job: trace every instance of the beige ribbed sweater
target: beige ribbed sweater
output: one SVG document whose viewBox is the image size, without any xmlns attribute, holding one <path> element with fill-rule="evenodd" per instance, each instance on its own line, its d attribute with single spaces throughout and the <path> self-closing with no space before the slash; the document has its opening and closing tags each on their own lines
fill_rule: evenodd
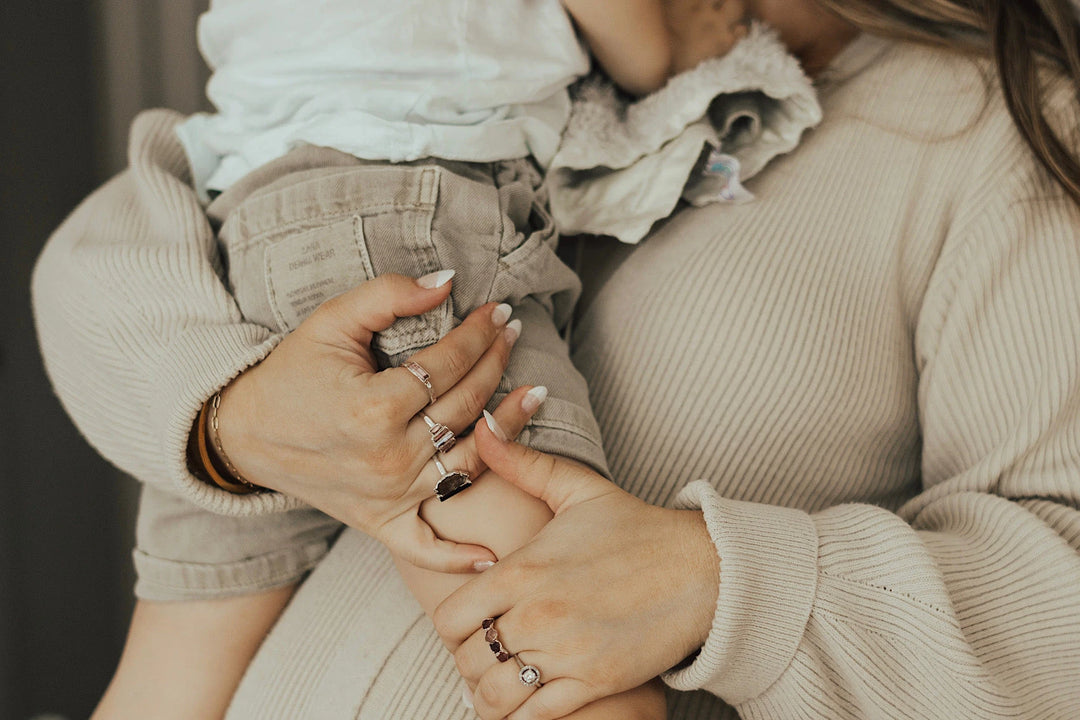
<svg viewBox="0 0 1080 720">
<path fill-rule="evenodd" d="M 654 503 L 701 505 L 723 562 L 714 629 L 694 664 L 667 677 L 674 689 L 672 718 L 714 718 L 737 712 L 750 718 L 1077 718 L 1080 708 L 1080 212 L 1038 169 L 976 64 L 941 52 L 861 38 L 840 57 L 820 87 L 825 120 L 793 154 L 775 162 L 750 183 L 756 203 L 682 211 L 634 250 L 594 246 L 585 280 L 590 290 L 575 336 L 575 358 L 587 378 L 614 476 L 625 488 Z M 221 498 L 183 472 L 183 441 L 197 405 L 225 379 L 267 352 L 275 341 L 263 330 L 242 324 L 210 261 L 213 237 L 187 183 L 182 153 L 170 132 L 175 115 L 144 115 L 133 130 L 132 170 L 88 200 L 52 238 L 35 273 L 35 304 L 44 356 L 56 389 L 75 421 L 102 453 L 144 481 L 168 484 L 208 507 L 242 512 L 267 510 L 273 499 Z M 348 530 L 310 577 L 253 663 L 230 712 L 236 718 L 465 718 L 452 663 L 375 543 Z M 1058 120 L 1080 147 L 1075 99 L 1060 88 Z"/>
</svg>

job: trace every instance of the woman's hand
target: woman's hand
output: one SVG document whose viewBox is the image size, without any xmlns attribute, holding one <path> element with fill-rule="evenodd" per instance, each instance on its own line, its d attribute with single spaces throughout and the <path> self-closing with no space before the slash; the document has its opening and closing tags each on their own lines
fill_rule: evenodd
<svg viewBox="0 0 1080 720">
<path fill-rule="evenodd" d="M 586 468 L 498 439 L 482 421 L 474 433 L 482 458 L 493 471 L 546 502 L 556 515 L 534 540 L 455 592 L 437 608 L 434 618 L 438 631 L 454 653 L 458 668 L 474 691 L 475 708 L 482 718 L 540 719 L 560 718 L 591 701 L 637 687 L 682 661 L 702 646 L 712 624 L 719 584 L 719 560 L 700 513 L 649 506 Z M 535 690 L 520 683 L 516 662 L 497 662 L 480 625 L 488 617 L 494 618 L 499 641 L 523 662 L 540 668 L 542 687 Z"/>
<path fill-rule="evenodd" d="M 446 276 L 415 279 L 389 274 L 365 283 L 323 304 L 260 363 L 238 377 L 224 390 L 219 411 L 219 437 L 230 460 L 248 481 L 297 497 L 381 542 L 414 565 L 442 572 L 472 572 L 478 563 L 496 559 L 487 548 L 443 542 L 417 515 L 418 504 L 431 495 L 440 475 L 430 459 L 435 450 L 421 411 L 460 435 L 474 422 L 497 387 L 521 323 L 509 322 L 509 306 L 483 305 L 437 343 L 418 352 L 412 359 L 428 371 L 436 402 L 429 406 L 428 389 L 404 367 L 379 371 L 370 346 L 373 335 L 388 328 L 397 318 L 423 313 L 443 303 L 451 289 Z M 439 458 L 447 468 L 468 471 L 474 478 L 484 469 L 470 437 Z M 529 417 L 521 403 L 525 388 L 508 396 L 497 410 L 498 421 L 516 435 Z"/>
</svg>

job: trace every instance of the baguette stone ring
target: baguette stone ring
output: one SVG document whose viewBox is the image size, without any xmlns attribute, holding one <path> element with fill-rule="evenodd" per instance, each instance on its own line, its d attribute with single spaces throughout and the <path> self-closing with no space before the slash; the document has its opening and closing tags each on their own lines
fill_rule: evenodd
<svg viewBox="0 0 1080 720">
<path fill-rule="evenodd" d="M 434 493 L 440 501 L 445 501 L 454 495 L 466 489 L 472 485 L 471 478 L 468 472 L 460 470 L 448 470 L 440 461 L 437 455 L 432 458 L 441 476 L 434 489 Z"/>
<path fill-rule="evenodd" d="M 453 432 L 447 427 L 434 421 L 425 414 L 422 413 L 422 418 L 428 426 L 432 441 L 436 451 L 440 453 L 447 453 L 456 445 L 456 438 Z"/>
<path fill-rule="evenodd" d="M 406 369 L 424 385 L 429 396 L 429 404 L 432 404 L 437 400 L 430 382 L 430 375 L 421 365 L 415 362 L 410 361 L 401 365 Z"/>
</svg>

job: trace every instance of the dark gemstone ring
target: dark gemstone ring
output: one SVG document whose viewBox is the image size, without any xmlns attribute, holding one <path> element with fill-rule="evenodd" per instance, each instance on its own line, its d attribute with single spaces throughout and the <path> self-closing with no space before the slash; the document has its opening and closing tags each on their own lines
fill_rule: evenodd
<svg viewBox="0 0 1080 720">
<path fill-rule="evenodd" d="M 498 638 L 498 632 L 494 626 L 495 618 L 487 618 L 482 623 L 481 627 L 485 632 L 485 639 L 496 658 L 500 663 L 505 662 L 510 659 L 511 655 L 502 645 Z"/>
<path fill-rule="evenodd" d="M 433 459 L 441 476 L 434 489 L 435 494 L 440 501 L 444 501 L 456 494 L 466 489 L 472 485 L 471 478 L 468 472 L 460 470 L 449 470 L 439 461 L 437 454 Z"/>
</svg>

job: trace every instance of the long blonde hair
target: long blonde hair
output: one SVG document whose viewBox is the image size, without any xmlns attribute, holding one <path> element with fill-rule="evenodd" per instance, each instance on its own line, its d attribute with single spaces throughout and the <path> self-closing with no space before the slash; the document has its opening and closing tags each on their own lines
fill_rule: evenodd
<svg viewBox="0 0 1080 720">
<path fill-rule="evenodd" d="M 1010 113 L 1019 131 L 1040 162 L 1076 203 L 1080 206 L 1080 162 L 1076 142 L 1072 141 L 1073 150 L 1055 132 L 1047 118 L 1044 81 L 1039 69 L 1048 62 L 1070 79 L 1075 101 L 1080 106 L 1080 23 L 1077 19 L 1077 10 L 1069 0 L 819 0 L 822 4 L 859 28 L 875 34 L 943 46 L 991 57 Z"/>
</svg>

